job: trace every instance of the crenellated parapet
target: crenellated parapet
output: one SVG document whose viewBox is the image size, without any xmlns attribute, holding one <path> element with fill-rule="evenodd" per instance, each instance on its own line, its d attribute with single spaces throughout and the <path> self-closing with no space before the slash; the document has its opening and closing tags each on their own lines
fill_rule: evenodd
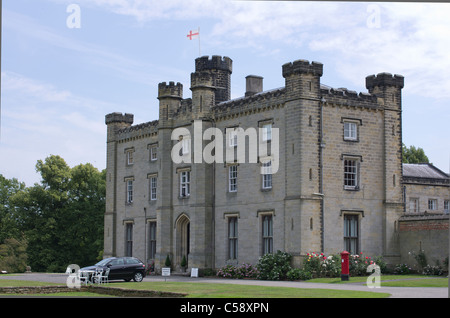
<svg viewBox="0 0 450 318">
<path fill-rule="evenodd" d="M 153 136 L 156 136 L 158 132 L 158 126 L 159 120 L 155 120 L 153 121 L 144 123 L 136 125 L 123 128 L 117 131 L 117 141 L 122 142 L 137 139 Z"/>
<path fill-rule="evenodd" d="M 331 105 L 339 106 L 362 107 L 366 108 L 375 109 L 379 107 L 376 96 L 371 94 L 362 92 L 358 93 L 355 91 L 344 88 L 332 88 L 321 85 L 321 92 L 322 100 Z"/>
<path fill-rule="evenodd" d="M 219 70 L 226 71 L 230 73 L 232 72 L 232 60 L 228 57 L 223 57 L 215 55 L 210 58 L 207 56 L 200 57 L 195 60 L 195 72 L 199 72 L 207 70 Z"/>
<path fill-rule="evenodd" d="M 310 62 L 306 60 L 301 59 L 293 62 L 287 63 L 283 65 L 282 66 L 282 74 L 284 78 L 294 74 L 312 74 L 318 76 L 322 76 L 323 72 L 323 64 L 318 62 Z"/>
<path fill-rule="evenodd" d="M 210 58 L 207 56 L 200 57 L 195 60 L 195 72 L 191 74 L 191 90 L 197 90 L 196 96 L 193 96 L 194 104 L 198 103 L 197 97 L 201 96 L 204 93 L 208 95 L 207 98 L 212 107 L 216 103 L 218 103 L 229 100 L 231 95 L 231 84 L 232 62 L 231 58 L 214 55 Z M 210 96 L 212 88 L 214 91 L 214 97 Z M 200 93 L 199 89 L 204 89 L 204 91 Z M 194 107 L 197 113 L 199 109 Z"/>
<path fill-rule="evenodd" d="M 396 74 L 394 75 L 384 72 L 385 73 L 380 73 L 376 75 L 371 75 L 366 77 L 366 88 L 370 91 L 375 87 L 393 86 L 399 88 L 403 88 L 404 86 L 404 77 L 401 75 Z"/>
<path fill-rule="evenodd" d="M 191 73 L 191 90 L 198 88 L 206 88 L 215 89 L 216 80 L 216 76 L 210 72 L 206 71 L 198 71 L 200 72 Z"/>
<path fill-rule="evenodd" d="M 183 85 L 180 83 L 175 84 L 175 83 L 171 81 L 168 85 L 166 82 L 159 83 L 158 88 L 158 99 L 165 98 L 175 98 L 182 99 L 183 97 Z"/>
<path fill-rule="evenodd" d="M 134 115 L 132 114 L 127 113 L 123 114 L 119 112 L 115 112 L 113 113 L 107 114 L 105 117 L 105 124 L 120 123 L 131 125 L 133 123 L 134 119 Z"/>
</svg>

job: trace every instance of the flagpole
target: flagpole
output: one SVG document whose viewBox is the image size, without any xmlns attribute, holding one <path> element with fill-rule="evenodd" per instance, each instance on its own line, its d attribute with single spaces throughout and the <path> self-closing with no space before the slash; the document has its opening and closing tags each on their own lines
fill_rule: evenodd
<svg viewBox="0 0 450 318">
<path fill-rule="evenodd" d="M 199 57 L 201 57 L 201 52 L 200 37 L 200 27 L 198 27 L 198 36 L 199 50 Z"/>
</svg>

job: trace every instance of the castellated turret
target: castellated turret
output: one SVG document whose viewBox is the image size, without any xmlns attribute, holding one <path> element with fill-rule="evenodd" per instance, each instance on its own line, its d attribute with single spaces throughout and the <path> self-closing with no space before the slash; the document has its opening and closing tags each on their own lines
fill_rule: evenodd
<svg viewBox="0 0 450 318">
<path fill-rule="evenodd" d="M 223 57 L 215 55 L 210 58 L 207 56 L 200 57 L 195 60 L 195 73 L 191 73 L 191 91 L 201 87 L 214 90 L 214 104 L 229 100 L 231 95 L 231 84 L 232 60 L 228 57 Z M 193 101 L 194 103 L 194 96 Z"/>
<path fill-rule="evenodd" d="M 173 118 L 173 115 L 180 106 L 181 102 L 183 98 L 183 85 L 179 81 L 176 85 L 172 80 L 168 85 L 166 82 L 159 83 L 158 88 L 159 110 L 159 118 L 161 127 L 167 124 L 171 125 L 170 122 Z"/>
<path fill-rule="evenodd" d="M 376 75 L 371 75 L 366 77 L 366 88 L 368 89 L 369 93 L 377 96 L 381 104 L 385 107 L 401 110 L 401 91 L 404 86 L 404 77 L 401 75 L 394 75 L 384 72 L 386 73 L 380 73 Z"/>
</svg>

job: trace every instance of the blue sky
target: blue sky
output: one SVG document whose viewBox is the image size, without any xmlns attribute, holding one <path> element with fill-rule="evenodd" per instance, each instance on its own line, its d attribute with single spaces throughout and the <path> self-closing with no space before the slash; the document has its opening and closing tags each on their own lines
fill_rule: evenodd
<svg viewBox="0 0 450 318">
<path fill-rule="evenodd" d="M 184 97 L 190 97 L 190 74 L 194 69 L 194 59 L 199 56 L 199 41 L 186 38 L 190 30 L 200 29 L 200 54 L 229 56 L 233 61 L 232 98 L 245 94 L 245 76 L 251 74 L 264 76 L 264 90 L 281 87 L 285 84 L 281 72 L 282 64 L 301 59 L 324 63 L 322 83 L 334 87 L 343 87 L 365 93 L 365 76 L 382 72 L 405 75 L 405 87 L 403 91 L 403 142 L 423 148 L 430 159 L 439 169 L 449 172 L 450 163 L 450 28 L 450 4 L 400 3 L 278 1 L 113 0 L 3 0 L 2 59 L 2 92 L 0 155 L 0 173 L 9 178 L 15 177 L 29 185 L 41 181 L 35 170 L 36 161 L 53 154 L 62 156 L 70 166 L 89 162 L 99 169 L 105 168 L 106 132 L 104 115 L 114 111 L 133 113 L 137 124 L 158 118 L 157 84 L 164 81 L 181 82 L 184 86 Z M 66 12 L 70 4 L 77 4 L 80 10 L 79 28 L 69 28 L 67 22 L 73 11 Z"/>
</svg>

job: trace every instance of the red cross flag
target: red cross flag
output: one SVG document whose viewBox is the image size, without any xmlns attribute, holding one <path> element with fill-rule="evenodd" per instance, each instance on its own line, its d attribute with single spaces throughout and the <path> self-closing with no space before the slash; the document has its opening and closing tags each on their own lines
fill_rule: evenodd
<svg viewBox="0 0 450 318">
<path fill-rule="evenodd" d="M 188 35 L 187 33 L 187 39 L 188 37 L 190 41 L 191 40 L 195 38 L 198 38 L 199 48 L 199 56 L 201 56 L 200 41 L 200 29 L 199 27 L 197 31 L 194 31 L 190 30 Z"/>
<path fill-rule="evenodd" d="M 199 31 L 193 31 L 191 30 L 187 36 L 189 39 L 190 40 L 194 39 L 192 38 L 197 38 L 199 35 Z"/>
</svg>

